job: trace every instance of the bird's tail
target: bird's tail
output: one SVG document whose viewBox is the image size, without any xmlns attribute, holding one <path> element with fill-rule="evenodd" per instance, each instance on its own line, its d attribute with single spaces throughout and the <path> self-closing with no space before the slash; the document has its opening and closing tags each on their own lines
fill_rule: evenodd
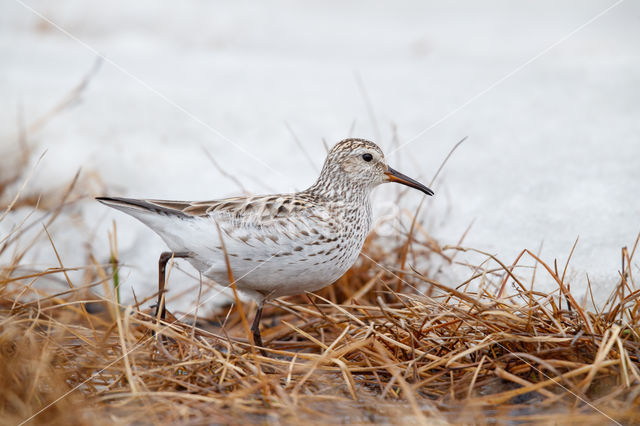
<svg viewBox="0 0 640 426">
<path fill-rule="evenodd" d="M 119 197 L 96 197 L 96 200 L 110 207 L 117 209 L 134 216 L 138 216 L 142 213 L 152 213 L 185 218 L 189 216 L 180 210 L 159 205 L 150 200 L 125 198 Z"/>
</svg>

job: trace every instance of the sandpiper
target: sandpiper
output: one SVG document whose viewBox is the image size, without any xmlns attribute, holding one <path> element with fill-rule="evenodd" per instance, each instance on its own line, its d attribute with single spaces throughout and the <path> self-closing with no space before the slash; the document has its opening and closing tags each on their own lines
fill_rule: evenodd
<svg viewBox="0 0 640 426">
<path fill-rule="evenodd" d="M 204 275 L 222 285 L 230 285 L 227 264 L 231 270 L 238 290 L 245 293 L 257 302 L 258 308 L 251 328 L 255 345 L 263 347 L 259 326 L 264 301 L 283 296 L 315 291 L 331 284 L 343 275 L 356 261 L 371 226 L 370 192 L 378 185 L 387 182 L 397 182 L 419 190 L 428 195 L 434 195 L 429 188 L 389 167 L 380 148 L 371 141 L 360 139 L 345 139 L 334 146 L 328 154 L 318 180 L 309 188 L 298 193 L 241 197 L 199 202 L 99 197 L 98 201 L 135 217 L 152 229 L 165 241 L 171 251 L 162 253 L 159 260 L 159 289 L 156 315 L 164 318 L 165 265 L 171 257 L 185 258 Z"/>
</svg>

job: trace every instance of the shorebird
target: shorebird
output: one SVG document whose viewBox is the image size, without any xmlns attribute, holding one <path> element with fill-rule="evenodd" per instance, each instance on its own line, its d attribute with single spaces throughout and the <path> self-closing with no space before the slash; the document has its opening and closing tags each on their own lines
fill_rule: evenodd
<svg viewBox="0 0 640 426">
<path fill-rule="evenodd" d="M 387 182 L 396 182 L 419 190 L 428 195 L 433 195 L 433 191 L 415 180 L 389 167 L 381 150 L 375 143 L 362 139 L 345 139 L 334 146 L 328 154 L 318 179 L 310 188 L 297 193 L 239 197 L 199 202 L 101 197 L 95 198 L 100 202 L 124 212 L 138 219 L 158 234 L 172 251 L 161 253 L 159 261 L 159 289 L 155 315 L 164 319 L 165 268 L 167 261 L 173 257 L 185 258 L 205 276 L 222 285 L 230 285 L 229 267 L 238 290 L 244 293 L 257 302 L 258 308 L 251 328 L 255 346 L 264 347 L 259 328 L 264 302 L 278 297 L 316 291 L 333 283 L 345 273 L 356 261 L 372 223 L 370 193 L 378 185 Z"/>
</svg>

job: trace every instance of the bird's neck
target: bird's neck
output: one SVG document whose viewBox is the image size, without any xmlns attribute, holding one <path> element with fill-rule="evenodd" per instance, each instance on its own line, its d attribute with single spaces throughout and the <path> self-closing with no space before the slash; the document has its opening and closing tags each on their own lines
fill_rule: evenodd
<svg viewBox="0 0 640 426">
<path fill-rule="evenodd" d="M 336 203 L 337 205 L 344 204 L 347 208 L 361 207 L 370 209 L 370 195 L 371 189 L 368 185 L 350 181 L 346 177 L 334 175 L 328 177 L 323 173 L 313 185 L 304 192 L 319 200 Z"/>
<path fill-rule="evenodd" d="M 356 251 L 359 251 L 370 229 L 372 221 L 372 209 L 369 197 L 372 187 L 354 185 L 343 176 L 334 176 L 330 179 L 324 179 L 322 173 L 318 180 L 309 188 L 303 192 L 305 196 L 324 206 L 334 219 L 338 219 L 337 223 L 341 230 L 340 232 L 356 242 Z"/>
</svg>

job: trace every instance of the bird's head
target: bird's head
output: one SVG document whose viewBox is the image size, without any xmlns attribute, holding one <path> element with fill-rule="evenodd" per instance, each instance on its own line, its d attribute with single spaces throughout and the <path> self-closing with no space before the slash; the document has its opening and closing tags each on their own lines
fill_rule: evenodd
<svg viewBox="0 0 640 426">
<path fill-rule="evenodd" d="M 370 190 L 382 183 L 395 182 L 417 189 L 428 195 L 433 195 L 433 191 L 422 184 L 388 166 L 382 151 L 375 143 L 362 139 L 345 139 L 334 146 L 329 152 L 322 170 L 318 183 L 323 183 L 327 187 L 337 185 L 346 188 L 362 188 Z"/>
</svg>

